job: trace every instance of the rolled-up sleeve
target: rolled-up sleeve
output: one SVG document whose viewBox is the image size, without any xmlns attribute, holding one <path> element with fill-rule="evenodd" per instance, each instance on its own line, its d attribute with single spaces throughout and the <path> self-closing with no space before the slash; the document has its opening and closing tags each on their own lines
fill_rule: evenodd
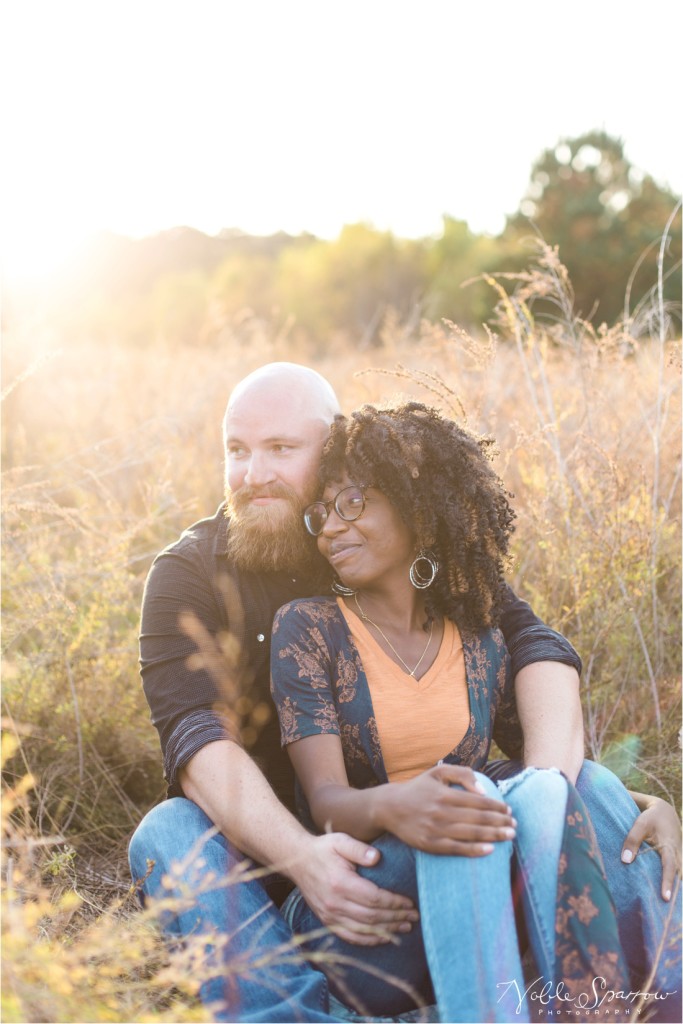
<svg viewBox="0 0 683 1024">
<path fill-rule="evenodd" d="M 204 744 L 228 737 L 225 716 L 220 713 L 221 695 L 217 684 L 204 668 L 190 668 L 187 661 L 197 650 L 196 644 L 180 626 L 182 613 L 192 612 L 212 636 L 226 627 L 207 575 L 203 572 L 201 563 L 179 552 L 168 550 L 157 556 L 148 575 L 142 605 L 140 640 L 140 664 L 144 690 L 151 712 L 151 719 L 158 732 L 164 759 L 165 774 L 171 796 L 181 792 L 177 779 L 178 771 Z"/>
<path fill-rule="evenodd" d="M 513 676 L 530 663 L 546 661 L 558 661 L 574 667 L 580 674 L 582 667 L 581 659 L 570 642 L 561 634 L 548 626 L 534 613 L 529 604 L 515 595 L 511 588 L 507 587 L 505 601 L 499 624 L 504 636 L 511 659 Z"/>
</svg>

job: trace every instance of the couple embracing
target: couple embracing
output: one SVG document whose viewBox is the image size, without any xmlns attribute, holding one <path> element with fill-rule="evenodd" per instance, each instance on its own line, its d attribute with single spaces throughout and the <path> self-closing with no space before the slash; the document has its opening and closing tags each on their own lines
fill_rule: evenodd
<svg viewBox="0 0 683 1024">
<path fill-rule="evenodd" d="M 141 878 L 148 898 L 175 877 L 179 893 L 191 877 L 197 896 L 165 921 L 171 935 L 205 934 L 208 975 L 200 994 L 218 1021 L 317 1021 L 406 1016 L 417 1008 L 441 1021 L 509 1021 L 570 1008 L 574 1019 L 632 1019 L 636 991 L 649 991 L 655 1020 L 680 1020 L 680 925 L 676 871 L 677 818 L 665 802 L 628 792 L 608 770 L 584 759 L 577 654 L 564 638 L 541 621 L 503 582 L 514 513 L 487 456 L 488 444 L 419 402 L 382 410 L 368 406 L 343 418 L 329 383 L 309 368 L 279 362 L 257 370 L 234 387 L 224 419 L 227 498 L 215 516 L 194 526 L 156 558 L 144 595 L 140 643 L 143 682 L 163 751 L 170 798 L 145 817 L 130 844 L 131 872 Z M 231 631 L 242 644 L 252 703 L 275 710 L 247 754 L 227 722 L 236 718 L 214 676 L 189 662 L 197 647 L 180 625 L 190 611 L 213 637 Z M 245 857 L 278 873 L 241 882 L 228 891 L 220 884 Z M 226 588 L 239 598 L 239 615 L 229 613 Z M 493 740 L 507 759 L 489 759 Z M 187 854 L 200 848 L 200 868 Z"/>
</svg>

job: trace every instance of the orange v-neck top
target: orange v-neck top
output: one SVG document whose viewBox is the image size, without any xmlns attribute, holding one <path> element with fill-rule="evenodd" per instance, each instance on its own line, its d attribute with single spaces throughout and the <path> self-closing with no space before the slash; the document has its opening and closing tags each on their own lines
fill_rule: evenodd
<svg viewBox="0 0 683 1024">
<path fill-rule="evenodd" d="M 470 719 L 469 699 L 462 642 L 456 624 L 446 618 L 441 644 L 434 662 L 420 680 L 411 677 L 385 653 L 360 617 L 348 609 L 342 599 L 337 600 L 358 649 L 368 683 L 383 758 L 389 782 L 406 781 L 431 767 L 453 750 L 466 733 Z"/>
</svg>

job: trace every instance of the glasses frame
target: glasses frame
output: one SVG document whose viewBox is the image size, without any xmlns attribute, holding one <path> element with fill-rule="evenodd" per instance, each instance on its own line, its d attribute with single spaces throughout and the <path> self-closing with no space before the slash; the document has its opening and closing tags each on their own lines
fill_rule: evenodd
<svg viewBox="0 0 683 1024">
<path fill-rule="evenodd" d="M 366 491 L 370 485 L 351 484 L 344 487 L 331 499 L 327 502 L 317 501 L 310 504 L 304 509 L 303 515 L 305 528 L 310 535 L 317 537 L 321 535 L 328 520 L 332 507 L 343 522 L 354 522 L 362 516 L 366 507 Z M 360 509 L 357 513 L 351 516 L 343 514 L 339 506 L 339 497 L 349 490 L 354 490 L 360 492 L 362 501 Z M 322 507 L 324 511 L 324 518 L 319 532 L 314 532 L 309 523 L 309 517 L 313 509 Z"/>
</svg>

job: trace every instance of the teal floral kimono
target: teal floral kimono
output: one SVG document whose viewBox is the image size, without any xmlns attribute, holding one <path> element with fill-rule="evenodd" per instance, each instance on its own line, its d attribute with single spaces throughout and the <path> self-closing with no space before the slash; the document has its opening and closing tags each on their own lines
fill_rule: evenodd
<svg viewBox="0 0 683 1024">
<path fill-rule="evenodd" d="M 279 610 L 274 620 L 271 661 L 271 689 L 280 720 L 283 746 L 309 735 L 332 733 L 340 736 L 350 786 L 361 789 L 388 781 L 381 751 L 368 683 L 355 643 L 335 599 L 323 597 L 296 601 Z M 492 738 L 509 757 L 521 756 L 522 736 L 516 710 L 509 658 L 502 634 L 498 629 L 478 632 L 461 631 L 469 696 L 470 714 L 469 726 L 463 738 L 443 759 L 447 763 L 467 765 L 478 771 L 486 764 Z"/>
<path fill-rule="evenodd" d="M 349 785 L 359 790 L 388 782 L 380 745 L 368 682 L 353 638 L 334 598 L 321 597 L 294 601 L 280 609 L 274 620 L 271 654 L 271 690 L 279 717 L 283 747 L 309 735 L 334 734 L 340 737 Z M 556 982 L 566 994 L 592 991 L 597 964 L 609 992 L 629 991 L 628 974 L 619 942 L 615 914 L 594 832 L 583 802 L 573 786 L 569 786 L 558 878 L 555 938 Z M 510 660 L 501 631 L 494 629 L 475 631 L 461 630 L 470 710 L 469 726 L 463 738 L 442 760 L 447 763 L 466 765 L 491 776 L 504 792 L 522 766 L 499 761 L 486 764 L 493 739 L 509 759 L 521 757 L 523 737 L 516 709 Z M 589 1013 L 592 1020 L 621 1020 L 620 1000 L 611 998 Z M 297 782 L 297 805 L 302 821 L 314 831 L 307 804 Z M 564 1007 L 560 995 L 543 1008 L 546 1012 Z"/>
</svg>

